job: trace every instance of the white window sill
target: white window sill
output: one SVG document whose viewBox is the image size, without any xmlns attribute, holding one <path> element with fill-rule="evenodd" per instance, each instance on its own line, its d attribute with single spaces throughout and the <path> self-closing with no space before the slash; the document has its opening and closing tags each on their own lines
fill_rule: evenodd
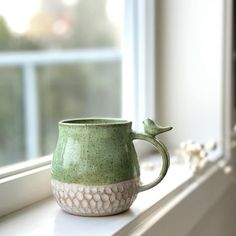
<svg viewBox="0 0 236 236">
<path fill-rule="evenodd" d="M 106 217 L 80 217 L 67 214 L 61 210 L 53 198 L 48 198 L 7 216 L 0 218 L 0 235 L 5 236 L 12 235 L 16 236 L 21 235 L 52 235 L 56 236 L 69 235 L 111 235 L 115 234 L 120 235 L 139 235 L 152 229 L 161 220 L 165 222 L 166 218 L 176 206 L 180 206 L 184 199 L 189 198 L 187 202 L 195 213 L 193 219 L 188 219 L 189 208 L 182 204 L 184 208 L 181 211 L 182 222 L 187 217 L 188 222 L 192 220 L 189 225 L 194 225 L 196 220 L 204 214 L 208 209 L 224 192 L 230 184 L 223 173 L 219 166 L 214 163 L 209 163 L 207 167 L 202 171 L 201 175 L 193 177 L 191 173 L 185 166 L 181 165 L 170 166 L 170 170 L 165 178 L 157 187 L 139 194 L 129 211 L 118 215 Z M 175 228 L 168 227 L 160 231 L 162 236 L 170 234 L 167 229 L 171 230 L 175 229 L 176 235 L 184 235 L 176 233 L 179 229 L 180 233 L 183 227 L 176 227 L 178 219 L 175 219 L 175 224 L 171 225 Z M 200 207 L 196 203 L 196 196 L 199 202 L 203 198 L 208 203 L 207 197 L 211 197 L 210 204 Z M 208 189 L 210 185 L 211 191 L 201 191 L 201 188 Z M 217 180 L 217 184 L 211 185 Z M 166 227 L 164 222 L 161 226 Z M 183 210 L 187 211 L 185 216 Z M 165 235 L 163 232 L 167 232 Z"/>
</svg>

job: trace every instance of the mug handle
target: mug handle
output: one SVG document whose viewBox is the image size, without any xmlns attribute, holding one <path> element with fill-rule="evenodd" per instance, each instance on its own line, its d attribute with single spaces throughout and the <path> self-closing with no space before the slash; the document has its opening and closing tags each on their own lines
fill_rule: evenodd
<svg viewBox="0 0 236 236">
<path fill-rule="evenodd" d="M 161 155 L 162 159 L 162 167 L 158 177 L 155 180 L 148 184 L 140 184 L 138 187 L 138 192 L 146 191 L 147 190 L 155 186 L 161 182 L 165 176 L 168 170 L 170 161 L 169 158 L 169 153 L 165 145 L 155 137 L 161 133 L 166 132 L 172 129 L 172 127 L 162 127 L 158 125 L 150 119 L 149 118 L 144 121 L 143 120 L 144 128 L 144 133 L 140 133 L 132 132 L 132 140 L 133 140 L 137 139 L 146 141 L 152 144 L 157 150 Z"/>
</svg>

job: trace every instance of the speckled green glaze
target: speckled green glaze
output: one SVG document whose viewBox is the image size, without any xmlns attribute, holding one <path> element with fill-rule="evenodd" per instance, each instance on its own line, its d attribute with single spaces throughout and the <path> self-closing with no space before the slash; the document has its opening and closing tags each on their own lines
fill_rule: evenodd
<svg viewBox="0 0 236 236">
<path fill-rule="evenodd" d="M 118 120 L 98 119 L 82 119 L 84 120 L 76 119 L 78 120 L 63 121 L 59 123 L 59 136 L 57 145 L 53 156 L 52 167 L 52 178 L 67 183 L 75 183 L 87 185 L 100 185 L 116 183 L 127 180 L 136 178 L 140 175 L 137 157 L 132 141 L 132 137 L 131 122 Z"/>
<path fill-rule="evenodd" d="M 162 127 L 158 125 L 150 119 L 144 120 L 144 133 L 136 133 L 131 130 L 132 122 L 118 119 L 75 119 L 73 120 L 66 120 L 59 122 L 59 136 L 57 145 L 53 156 L 51 173 L 53 179 L 65 183 L 73 183 L 88 186 L 101 186 L 118 183 L 128 180 L 135 180 L 139 179 L 140 173 L 136 152 L 133 144 L 133 140 L 138 139 L 144 140 L 150 142 L 160 153 L 162 157 L 162 167 L 159 176 L 152 182 L 145 185 L 139 184 L 137 187 L 137 192 L 144 191 L 153 187 L 159 183 L 163 179 L 167 172 L 169 165 L 169 154 L 167 149 L 163 143 L 157 139 L 157 135 L 164 132 L 169 131 L 173 127 Z"/>
</svg>

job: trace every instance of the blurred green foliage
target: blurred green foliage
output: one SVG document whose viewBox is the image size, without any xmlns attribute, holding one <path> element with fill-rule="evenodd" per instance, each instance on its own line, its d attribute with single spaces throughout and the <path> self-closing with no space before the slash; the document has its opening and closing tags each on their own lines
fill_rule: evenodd
<svg viewBox="0 0 236 236">
<path fill-rule="evenodd" d="M 23 36 L 16 35 L 12 33 L 11 32 L 7 25 L 7 24 L 4 18 L 0 16 L 0 50 L 1 52 L 6 51 L 17 51 L 32 50 L 36 50 L 41 49 L 40 43 L 37 42 L 27 37 Z"/>
<path fill-rule="evenodd" d="M 36 68 L 38 95 L 38 100 L 40 136 L 40 155 L 45 155 L 53 152 L 56 143 L 57 135 L 57 122 L 62 119 L 78 117 L 99 116 L 120 117 L 121 83 L 121 62 L 104 63 L 80 64 L 76 63 L 68 65 L 48 66 L 37 66 Z M 106 0 L 81 0 L 72 8 L 66 10 L 61 1 L 55 0 L 44 0 L 42 3 L 42 13 L 37 17 L 33 24 L 35 31 L 42 22 L 46 14 L 56 20 L 65 14 L 70 21 L 71 27 L 65 35 L 58 35 L 51 32 L 37 36 L 26 34 L 18 35 L 10 31 L 4 18 L 0 16 L 0 53 L 3 52 L 56 49 L 91 48 L 119 47 L 119 40 L 113 25 L 107 18 L 105 10 Z M 24 129 L 24 98 L 23 77 L 22 68 L 18 67 L 0 67 L 0 166 L 18 162 L 25 160 L 26 147 Z"/>
</svg>

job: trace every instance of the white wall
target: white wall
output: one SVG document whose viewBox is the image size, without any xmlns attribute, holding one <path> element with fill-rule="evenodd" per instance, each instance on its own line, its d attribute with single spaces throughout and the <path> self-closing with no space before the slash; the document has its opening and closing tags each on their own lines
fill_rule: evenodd
<svg viewBox="0 0 236 236">
<path fill-rule="evenodd" d="M 178 145 L 180 141 L 191 138 L 197 141 L 205 141 L 212 137 L 221 140 L 222 102 L 223 57 L 223 22 L 224 17 L 223 0 L 161 0 L 157 1 L 158 15 L 157 13 L 158 64 L 157 73 L 159 81 L 157 85 L 159 93 L 157 98 L 159 111 L 157 116 L 163 125 L 173 125 L 175 129 L 168 136 L 169 147 L 173 147 Z M 236 214 L 236 187 L 232 183 L 232 186 L 206 214 L 201 219 L 187 236 L 232 236 L 236 235 L 236 226 L 235 222 Z M 189 208 L 189 217 L 193 217 L 194 213 Z M 187 222 L 185 222 L 179 227 L 185 227 Z"/>
<path fill-rule="evenodd" d="M 158 81 L 157 85 L 158 89 L 158 111 L 157 118 L 161 124 L 174 126 L 174 130 L 168 134 L 169 147 L 173 147 L 178 146 L 179 142 L 190 138 L 197 141 L 205 141 L 211 138 L 221 139 L 221 118 L 222 112 L 221 95 L 222 91 L 223 41 L 223 0 L 161 0 L 156 2 L 158 10 L 157 17 L 157 22 L 158 64 L 157 71 Z"/>
</svg>

